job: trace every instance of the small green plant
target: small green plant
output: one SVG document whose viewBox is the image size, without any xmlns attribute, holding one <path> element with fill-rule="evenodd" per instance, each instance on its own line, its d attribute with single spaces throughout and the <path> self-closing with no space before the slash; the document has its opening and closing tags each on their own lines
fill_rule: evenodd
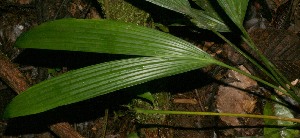
<svg viewBox="0 0 300 138">
<path fill-rule="evenodd" d="M 243 26 L 243 22 L 247 8 L 248 0 L 218 0 L 214 2 L 207 0 L 194 0 L 195 3 L 203 9 L 200 10 L 192 8 L 188 0 L 146 0 L 160 6 L 183 14 L 188 17 L 197 27 L 210 30 L 229 44 L 267 75 L 275 83 L 273 84 L 235 68 L 215 59 L 205 52 L 186 41 L 165 33 L 132 24 L 108 20 L 65 19 L 48 22 L 40 25 L 21 35 L 18 39 L 15 45 L 20 48 L 27 48 L 89 52 L 132 55 L 136 55 L 141 57 L 120 60 L 108 62 L 90 66 L 69 72 L 36 85 L 14 98 L 12 102 L 8 105 L 4 114 L 4 118 L 11 118 L 40 113 L 61 106 L 81 101 L 105 94 L 160 78 L 177 74 L 204 67 L 213 64 L 228 68 L 249 77 L 281 92 L 300 103 L 300 99 L 295 92 L 299 89 L 293 86 L 259 50 L 258 50 Z M 300 122 L 300 120 L 293 117 L 290 110 L 286 108 L 286 115 L 268 116 L 277 114 L 265 111 L 266 115 L 230 114 L 199 112 L 161 111 L 137 109 L 133 109 L 138 113 L 186 114 L 203 115 L 218 115 L 248 117 L 261 118 L 267 119 L 264 123 L 274 125 L 274 121 L 269 121 L 274 118 L 278 125 L 290 126 Z M 231 26 L 235 25 L 240 30 L 242 40 L 246 42 L 252 50 L 256 52 L 264 63 L 265 68 L 223 36 L 220 32 L 230 32 L 231 29 L 223 17 L 220 16 L 220 12 L 224 11 L 232 22 Z M 289 129 L 278 130 L 291 136 L 298 134 L 298 131 Z M 274 131 L 265 129 L 265 134 Z M 216 10 L 216 5 L 223 9 Z"/>
</svg>

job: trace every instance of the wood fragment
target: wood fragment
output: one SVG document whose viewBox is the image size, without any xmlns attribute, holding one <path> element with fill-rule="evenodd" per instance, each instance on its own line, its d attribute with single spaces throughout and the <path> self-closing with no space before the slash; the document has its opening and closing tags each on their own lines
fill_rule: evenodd
<svg viewBox="0 0 300 138">
<path fill-rule="evenodd" d="M 30 86 L 26 79 L 23 75 L 14 64 L 13 65 L 7 56 L 0 51 L 0 78 L 8 84 L 13 90 L 19 94 L 23 91 L 24 91 L 30 87 Z"/>
<path fill-rule="evenodd" d="M 196 99 L 175 99 L 174 98 L 173 103 L 182 104 L 189 104 L 196 105 L 198 103 Z"/>
<path fill-rule="evenodd" d="M 50 126 L 50 130 L 52 131 L 60 137 L 63 138 L 83 138 L 78 132 L 74 130 L 70 124 L 65 122 L 61 122 Z"/>
<path fill-rule="evenodd" d="M 27 79 L 26 78 L 19 70 L 16 65 L 12 63 L 6 55 L 0 51 L 0 78 L 15 91 L 19 94 L 29 88 L 30 86 Z M 69 123 L 65 122 L 59 122 L 61 123 L 57 123 L 50 126 L 50 130 L 54 132 L 57 135 L 62 138 L 83 138 L 78 132 L 73 129 Z"/>
</svg>

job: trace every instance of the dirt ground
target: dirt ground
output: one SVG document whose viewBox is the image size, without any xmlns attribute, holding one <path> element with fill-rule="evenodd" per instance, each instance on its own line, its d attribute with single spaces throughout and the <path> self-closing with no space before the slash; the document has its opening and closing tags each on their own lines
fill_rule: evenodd
<svg viewBox="0 0 300 138">
<path fill-rule="evenodd" d="M 44 114 L 8 120 L 0 120 L 0 137 L 23 138 L 86 137 L 96 138 L 100 137 L 113 138 L 126 137 L 130 134 L 138 133 L 143 137 L 172 137 L 176 138 L 187 137 L 193 138 L 206 137 L 263 136 L 263 120 L 259 119 L 228 117 L 204 116 L 176 115 L 160 116 L 154 120 L 141 121 L 131 112 L 122 106 L 134 102 L 139 103 L 141 100 L 131 101 L 136 95 L 128 93 L 135 87 L 127 89 L 100 97 L 52 110 Z M 102 19 L 106 17 L 100 4 L 94 0 L 1 0 L 0 5 L 0 50 L 8 59 L 5 64 L 10 65 L 24 76 L 26 83 L 31 86 L 49 78 L 49 69 L 55 69 L 56 76 L 70 70 L 101 62 L 108 57 L 115 59 L 121 58 L 105 54 L 100 54 L 73 52 L 38 50 L 28 50 L 18 49 L 13 46 L 18 36 L 22 33 L 44 22 L 65 18 Z M 262 114 L 264 99 L 268 90 L 263 88 L 256 82 L 235 72 L 215 66 L 205 68 L 147 83 L 143 86 L 158 88 L 152 91 L 158 95 L 162 94 L 163 98 L 162 109 L 185 111 L 222 112 L 257 114 Z M 237 66 L 241 69 L 253 73 L 253 68 L 231 49 L 212 34 L 206 31 L 196 32 L 188 27 L 176 27 L 172 26 L 168 28 L 172 34 L 191 42 L 219 59 Z M 18 93 L 19 88 L 15 88 L 4 79 L 0 77 L 0 115 L 2 114 L 6 106 Z M 299 76 L 300 59 L 291 61 L 294 75 L 290 75 L 291 80 L 296 79 L 291 77 Z M 273 36 L 275 31 L 266 31 L 259 34 L 266 34 L 265 37 L 273 41 L 278 39 L 279 44 L 282 37 Z M 288 33 L 282 36 L 291 35 L 290 41 L 300 42 L 297 36 L 297 24 L 294 24 L 293 34 Z M 165 22 L 162 15 L 153 17 L 154 22 L 158 21 Z M 263 38 L 256 36 L 258 32 L 253 29 L 252 36 L 261 42 Z M 145 26 L 153 27 L 152 23 L 147 21 Z M 280 28 L 279 23 L 271 25 Z M 237 89 L 228 85 L 241 88 L 246 90 Z M 145 13 L 146 18 L 150 16 Z M 276 63 L 277 58 L 273 58 Z"/>
</svg>

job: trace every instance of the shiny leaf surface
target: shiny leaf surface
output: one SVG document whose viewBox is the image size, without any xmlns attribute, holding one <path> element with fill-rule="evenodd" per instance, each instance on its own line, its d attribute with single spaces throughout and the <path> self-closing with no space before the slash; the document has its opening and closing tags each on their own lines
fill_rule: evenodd
<svg viewBox="0 0 300 138">
<path fill-rule="evenodd" d="M 268 101 L 264 107 L 264 115 L 273 115 L 283 117 L 294 118 L 293 114 L 292 114 L 291 110 L 284 106 L 280 104 Z M 288 129 L 284 127 L 282 128 L 264 128 L 264 137 L 281 138 L 293 138 L 299 135 L 299 130 L 292 129 Z M 282 126 L 289 126 L 296 125 L 292 122 L 277 120 L 272 120 L 264 119 L 265 125 Z M 274 101 L 280 102 L 280 100 L 275 96 L 271 96 Z"/>
</svg>

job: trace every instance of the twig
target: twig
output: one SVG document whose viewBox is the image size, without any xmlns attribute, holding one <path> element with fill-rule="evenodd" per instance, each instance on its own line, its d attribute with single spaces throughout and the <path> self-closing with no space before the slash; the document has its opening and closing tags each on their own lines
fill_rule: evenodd
<svg viewBox="0 0 300 138">
<path fill-rule="evenodd" d="M 104 123 L 103 130 L 102 128 L 103 136 L 102 134 L 101 138 L 105 138 L 107 129 L 108 115 L 109 110 L 107 109 L 105 109 Z"/>
<path fill-rule="evenodd" d="M 61 123 L 57 123 L 50 126 L 50 130 L 60 137 L 63 138 L 83 138 L 78 132 L 74 130 L 70 124 L 66 122 L 59 122 Z"/>
<path fill-rule="evenodd" d="M 30 87 L 29 82 L 28 84 L 27 80 L 14 64 L 12 64 L 8 57 L 6 57 L 0 50 L 0 78 L 8 84 L 13 90 L 19 94 L 23 91 L 24 91 Z"/>
</svg>

